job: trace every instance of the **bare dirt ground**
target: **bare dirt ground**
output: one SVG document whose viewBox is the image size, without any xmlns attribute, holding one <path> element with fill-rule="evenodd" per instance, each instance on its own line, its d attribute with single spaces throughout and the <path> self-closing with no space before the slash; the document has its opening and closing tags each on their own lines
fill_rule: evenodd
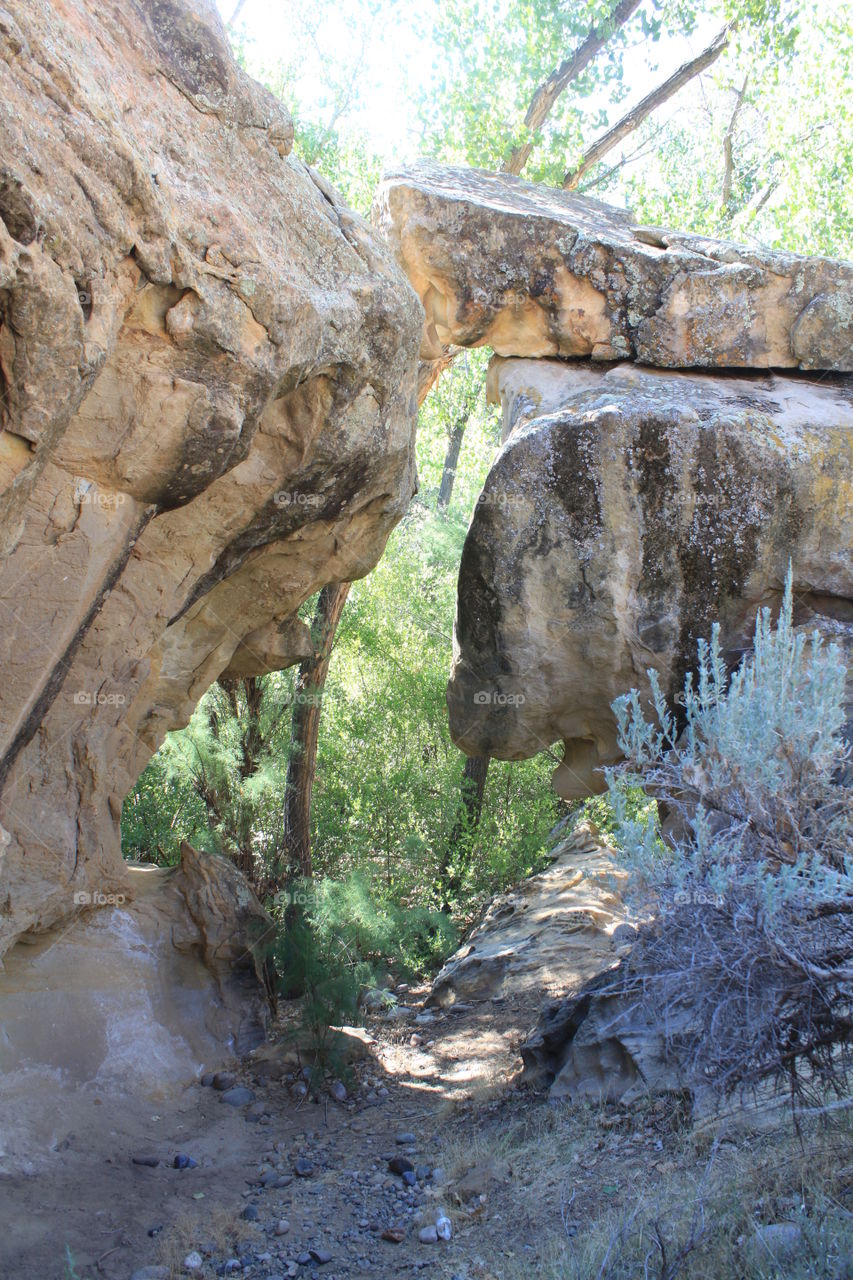
<svg viewBox="0 0 853 1280">
<path fill-rule="evenodd" d="M 681 1211 L 714 1163 L 729 1160 L 748 1222 L 794 1214 L 804 1194 L 759 1173 L 779 1164 L 779 1154 L 743 1133 L 724 1144 L 687 1133 L 677 1103 L 658 1099 L 629 1110 L 616 1107 L 556 1111 L 518 1083 L 518 1046 L 535 1021 L 539 1002 L 534 996 L 482 1001 L 455 1010 L 423 1012 L 424 990 L 403 995 L 408 1010 L 369 1020 L 370 1052 L 349 1068 L 346 1099 L 304 1097 L 298 1072 L 276 1079 L 276 1069 L 250 1060 L 235 1074 L 256 1096 L 253 1104 L 232 1108 L 215 1088 L 195 1084 L 160 1105 L 81 1094 L 69 1105 L 67 1129 L 30 1175 L 0 1179 L 0 1277 L 4 1280 L 159 1280 L 180 1276 L 313 1277 L 323 1280 L 424 1274 L 437 1280 L 508 1280 L 596 1276 L 623 1220 L 635 1229 L 637 1193 L 662 1201 L 645 1207 L 653 1220 L 659 1208 L 665 1245 L 673 1197 Z M 749 1242 L 736 1214 L 716 1231 L 734 1257 L 732 1272 L 716 1261 L 700 1267 L 701 1251 L 675 1276 L 783 1276 L 790 1272 L 748 1263 Z M 441 1214 L 452 1220 L 451 1240 L 422 1243 L 418 1234 Z M 389 1160 L 402 1155 L 414 1166 L 414 1186 L 389 1169 Z M 831 1156 L 834 1167 L 851 1157 L 850 1139 L 842 1133 Z M 851 1276 L 842 1259 L 832 1272 L 809 1270 L 789 1274 Z M 190 1155 L 197 1167 L 173 1168 L 176 1155 Z M 188 1272 L 183 1263 L 194 1250 L 202 1266 Z"/>
</svg>

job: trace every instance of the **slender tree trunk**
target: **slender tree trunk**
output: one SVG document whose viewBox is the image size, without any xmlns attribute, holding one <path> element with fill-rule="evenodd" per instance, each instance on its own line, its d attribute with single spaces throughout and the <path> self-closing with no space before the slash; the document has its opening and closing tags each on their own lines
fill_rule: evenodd
<svg viewBox="0 0 853 1280">
<path fill-rule="evenodd" d="M 470 416 L 471 408 L 467 407 L 457 418 L 452 428 L 445 458 L 437 502 L 438 511 L 446 511 L 450 504 L 456 473 L 456 469 L 467 423 Z"/>
<path fill-rule="evenodd" d="M 514 149 L 503 167 L 503 171 L 518 175 L 523 171 L 534 145 L 533 136 L 542 125 L 566 87 L 581 74 L 586 67 L 612 37 L 630 18 L 639 6 L 642 0 L 621 0 L 614 7 L 608 19 L 598 27 L 593 29 L 575 51 L 557 67 L 533 95 L 524 120 L 524 125 L 531 137 Z"/>
<path fill-rule="evenodd" d="M 310 879 L 313 870 L 310 837 L 311 800 L 315 773 L 322 697 L 337 629 L 350 589 L 351 583 L 338 583 L 327 586 L 320 592 L 312 625 L 316 656 L 301 663 L 297 675 L 292 716 L 290 754 L 287 768 L 283 822 L 283 838 L 291 872 Z"/>
<path fill-rule="evenodd" d="M 749 80 L 748 74 L 737 96 L 733 112 L 723 141 L 724 163 L 724 169 L 721 187 L 721 203 L 726 213 L 731 200 L 734 174 L 734 140 L 738 118 L 744 103 Z"/>
<path fill-rule="evenodd" d="M 635 131 L 647 117 L 675 95 L 680 89 L 719 58 L 728 45 L 731 27 L 727 26 L 702 53 L 681 67 L 673 76 L 648 95 L 585 153 L 579 165 L 565 175 L 562 186 L 567 190 L 574 190 L 586 173 L 625 138 Z"/>
<path fill-rule="evenodd" d="M 460 802 L 455 822 L 442 855 L 439 871 L 440 886 L 443 897 L 443 910 L 450 911 L 449 896 L 461 886 L 460 869 L 452 870 L 452 862 L 461 851 L 464 839 L 471 836 L 478 826 L 482 811 L 485 788 L 490 761 L 490 756 L 467 756 L 464 767 L 460 787 Z"/>
</svg>

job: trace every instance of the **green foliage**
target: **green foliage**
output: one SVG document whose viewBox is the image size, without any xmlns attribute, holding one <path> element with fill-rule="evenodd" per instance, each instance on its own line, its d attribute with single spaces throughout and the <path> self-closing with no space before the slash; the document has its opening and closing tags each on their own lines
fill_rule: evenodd
<svg viewBox="0 0 853 1280">
<path fill-rule="evenodd" d="M 781 62 L 761 45 L 741 50 L 732 65 L 723 62 L 701 96 L 663 122 L 649 121 L 631 146 L 646 156 L 634 169 L 621 190 L 640 220 L 737 240 L 750 239 L 770 247 L 849 257 L 853 252 L 853 108 L 848 88 L 849 69 L 853 55 L 853 23 L 849 14 L 812 0 L 801 8 L 796 58 Z M 725 160 L 724 140 L 745 82 L 746 90 L 733 135 L 733 165 L 729 199 L 722 201 Z M 620 189 L 618 176 L 596 188 L 596 195 Z M 784 37 L 789 44 L 794 36 L 789 29 Z"/>
<path fill-rule="evenodd" d="M 611 790 L 619 818 L 618 838 L 636 869 L 659 888 L 700 889 L 716 896 L 739 891 L 747 884 L 757 888 L 768 914 L 796 899 L 813 906 L 819 899 L 853 895 L 850 801 L 835 780 L 850 751 L 842 739 L 846 670 L 837 644 L 826 644 L 817 630 L 810 637 L 793 626 L 792 578 L 790 569 L 776 629 L 766 607 L 757 616 L 753 650 L 730 677 L 721 655 L 718 624 L 714 626 L 710 642 L 699 642 L 696 683 L 689 672 L 683 690 L 684 725 L 667 707 L 656 672 L 649 671 L 655 718 L 647 721 L 637 690 L 614 701 L 620 744 L 629 764 L 610 773 L 610 781 L 644 782 L 682 817 L 684 834 L 665 852 L 652 824 L 631 816 L 616 788 Z"/>
<path fill-rule="evenodd" d="M 312 1057 L 312 1075 L 341 1074 L 345 1064 L 340 1060 L 334 1028 L 359 1021 L 359 996 L 392 972 L 395 978 L 421 976 L 435 971 L 456 946 L 458 934 L 451 920 L 444 913 L 402 907 L 392 900 L 377 897 L 365 876 L 354 873 L 346 881 L 327 879 L 294 882 L 275 898 L 273 909 L 278 925 L 272 956 L 283 998 L 300 998 L 300 1016 L 296 1034 L 302 1043 L 307 1039 Z"/>
</svg>

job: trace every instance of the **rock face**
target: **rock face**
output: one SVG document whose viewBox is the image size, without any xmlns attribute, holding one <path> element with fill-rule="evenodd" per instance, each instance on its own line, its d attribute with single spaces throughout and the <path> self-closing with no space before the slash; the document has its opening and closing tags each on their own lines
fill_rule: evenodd
<svg viewBox="0 0 853 1280">
<path fill-rule="evenodd" d="M 3 1035 L 0 1040 L 0 1174 L 11 1171 L 35 1152 L 47 1153 L 74 1113 L 79 1124 L 92 1123 L 92 1099 L 105 1092 L 156 1100 L 193 1079 L 204 1065 L 216 1064 L 231 1050 L 248 1053 L 264 1038 L 267 1008 L 255 970 L 271 922 L 232 863 L 198 853 L 185 844 L 179 868 L 130 867 L 126 874 L 126 895 L 83 894 L 79 919 L 32 935 L 8 953 L 0 978 Z M 89 1108 L 88 1121 L 78 1117 Z"/>
<path fill-rule="evenodd" d="M 307 639 L 293 615 L 301 602 L 325 583 L 361 576 L 372 567 L 414 490 L 413 429 L 421 309 L 402 275 L 368 228 L 289 152 L 293 126 L 280 104 L 236 67 L 211 0 L 106 0 L 9 0 L 0 16 L 0 141 L 0 519 L 3 680 L 0 684 L 0 955 L 22 932 L 43 930 L 75 912 L 75 893 L 130 892 L 116 832 L 123 798 L 167 730 L 184 723 L 201 694 L 220 673 L 251 674 L 286 665 L 305 652 Z"/>
<path fill-rule="evenodd" d="M 580 985 L 614 963 L 614 933 L 626 920 L 618 890 L 626 875 L 614 862 L 611 851 L 589 824 L 582 823 L 551 852 L 552 864 L 547 870 L 525 880 L 517 889 L 496 899 L 476 929 L 436 976 L 427 1004 L 446 1008 L 454 1003 L 516 995 L 527 991 L 559 990 Z"/>
<path fill-rule="evenodd" d="M 385 177 L 374 213 L 420 296 L 427 313 L 421 351 L 425 370 L 438 368 L 450 345 L 494 347 L 489 396 L 503 407 L 504 442 L 478 501 L 461 562 L 453 663 L 448 693 L 452 737 L 466 753 L 509 759 L 526 758 L 562 739 L 566 747 L 554 784 L 570 800 L 603 788 L 600 766 L 618 758 L 612 700 L 632 687 L 647 690 L 647 668 L 658 668 L 665 692 L 674 696 L 716 618 L 734 658 L 749 640 L 757 607 L 778 600 L 790 560 L 800 616 L 846 620 L 853 604 L 853 379 L 853 263 L 767 252 L 636 224 L 629 212 L 506 176 L 422 164 Z"/>
<path fill-rule="evenodd" d="M 448 345 L 492 347 L 500 355 L 582 357 L 605 362 L 627 358 L 662 367 L 783 368 L 853 371 L 853 264 L 756 249 L 656 227 L 637 226 L 628 211 L 502 174 L 421 164 L 386 175 L 377 198 L 376 216 L 422 300 L 427 315 L 421 355 L 427 360 L 439 359 Z"/>
<path fill-rule="evenodd" d="M 492 386 L 512 430 L 490 472 L 467 537 L 460 570 L 455 659 L 448 694 L 452 737 L 468 753 L 523 759 L 562 738 L 566 751 L 554 785 L 568 799 L 603 788 L 600 764 L 618 759 L 612 700 L 632 687 L 648 690 L 647 669 L 658 669 L 665 692 L 674 696 L 695 656 L 697 642 L 718 618 L 734 660 L 749 641 L 757 607 L 776 601 L 791 560 L 799 613 L 846 617 L 853 597 L 853 392 L 848 380 L 745 376 L 718 378 L 618 365 L 606 371 L 545 361 L 507 360 L 492 369 Z"/>
</svg>

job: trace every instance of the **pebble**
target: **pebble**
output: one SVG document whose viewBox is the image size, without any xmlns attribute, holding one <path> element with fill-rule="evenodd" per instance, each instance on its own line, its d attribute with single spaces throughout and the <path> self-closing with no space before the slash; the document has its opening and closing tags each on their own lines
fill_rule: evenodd
<svg viewBox="0 0 853 1280">
<path fill-rule="evenodd" d="M 235 1086 L 222 1093 L 222 1102 L 234 1107 L 242 1107 L 255 1102 L 255 1094 L 250 1090 L 243 1086 Z"/>
<path fill-rule="evenodd" d="M 299 1177 L 303 1178 L 307 1178 L 312 1176 L 314 1172 L 314 1166 L 311 1161 L 302 1157 L 298 1157 L 293 1164 L 294 1173 Z"/>
<path fill-rule="evenodd" d="M 345 1086 L 341 1081 L 337 1080 L 332 1083 L 330 1089 L 330 1093 L 333 1099 L 340 1103 L 346 1101 L 348 1094 Z"/>
<path fill-rule="evenodd" d="M 197 1168 L 197 1161 L 188 1155 L 180 1153 L 174 1157 L 173 1168 L 180 1170 L 187 1169 Z"/>
<path fill-rule="evenodd" d="M 213 1075 L 211 1083 L 214 1089 L 224 1092 L 232 1088 L 236 1083 L 236 1076 L 230 1072 L 218 1072 Z"/>
<path fill-rule="evenodd" d="M 280 1219 L 276 1224 L 275 1229 L 275 1236 L 281 1236 L 286 1235 L 290 1230 L 290 1224 L 288 1220 L 284 1219 Z"/>
<path fill-rule="evenodd" d="M 395 1141 L 397 1145 L 411 1145 L 416 1143 L 417 1139 L 415 1134 L 406 1132 L 396 1134 Z"/>
<path fill-rule="evenodd" d="M 414 1187 L 417 1182 L 416 1173 L 412 1170 L 405 1170 L 402 1175 L 402 1182 L 408 1187 Z"/>
<path fill-rule="evenodd" d="M 406 1156 L 396 1156 L 388 1161 L 388 1167 L 391 1173 L 401 1176 L 406 1173 L 414 1171 L 414 1164 Z"/>
<path fill-rule="evenodd" d="M 450 1241 L 452 1234 L 452 1226 L 449 1218 L 442 1213 L 437 1219 L 435 1227 L 438 1238 L 445 1241 Z"/>
<path fill-rule="evenodd" d="M 241 1214 L 242 1219 L 249 1221 L 257 1221 L 259 1217 L 259 1210 L 256 1204 L 252 1203 L 247 1205 L 244 1209 Z"/>
<path fill-rule="evenodd" d="M 205 1072 L 200 1079 L 200 1084 L 204 1087 L 211 1087 L 214 1081 L 215 1073 L 211 1072 Z"/>
<path fill-rule="evenodd" d="M 184 1257 L 182 1265 L 184 1270 L 189 1272 L 201 1270 L 203 1266 L 203 1260 L 200 1253 L 196 1251 L 191 1251 Z"/>
<path fill-rule="evenodd" d="M 438 1239 L 437 1229 L 435 1225 L 428 1225 L 421 1228 L 419 1232 L 419 1240 L 423 1243 L 437 1243 Z"/>
<path fill-rule="evenodd" d="M 333 1254 L 326 1249 L 310 1248 L 310 1256 L 313 1261 L 319 1265 L 325 1265 L 332 1261 Z"/>
<path fill-rule="evenodd" d="M 140 1153 L 132 1156 L 132 1163 L 136 1165 L 154 1168 L 158 1166 L 161 1160 L 156 1155 L 144 1153 Z"/>
</svg>

